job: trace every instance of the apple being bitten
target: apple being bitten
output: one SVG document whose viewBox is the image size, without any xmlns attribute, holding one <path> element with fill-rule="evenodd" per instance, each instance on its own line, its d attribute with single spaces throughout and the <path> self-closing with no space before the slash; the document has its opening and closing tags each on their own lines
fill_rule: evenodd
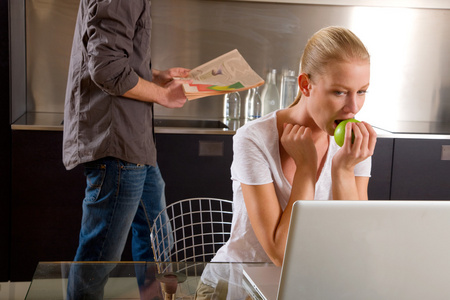
<svg viewBox="0 0 450 300">
<path fill-rule="evenodd" d="M 343 146 L 345 137 L 345 127 L 348 122 L 361 122 L 357 120 L 352 118 L 350 119 L 344 120 L 339 123 L 336 128 L 334 134 L 334 138 L 337 144 L 341 147 Z M 352 133 L 352 142 L 353 144 L 354 136 L 353 131 Z"/>
</svg>

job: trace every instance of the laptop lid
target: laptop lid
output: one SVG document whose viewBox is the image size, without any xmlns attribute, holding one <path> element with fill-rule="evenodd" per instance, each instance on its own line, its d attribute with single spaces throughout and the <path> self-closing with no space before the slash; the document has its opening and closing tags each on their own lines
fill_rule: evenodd
<svg viewBox="0 0 450 300">
<path fill-rule="evenodd" d="M 278 300 L 297 299 L 319 300 L 330 299 L 409 299 L 447 299 L 450 293 L 450 202 L 444 201 L 297 201 L 293 208 L 284 261 L 278 294 Z"/>
</svg>

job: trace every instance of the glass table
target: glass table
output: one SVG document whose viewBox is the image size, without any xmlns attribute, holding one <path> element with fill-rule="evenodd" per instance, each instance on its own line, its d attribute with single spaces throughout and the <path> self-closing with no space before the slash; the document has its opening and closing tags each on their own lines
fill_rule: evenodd
<svg viewBox="0 0 450 300">
<path fill-rule="evenodd" d="M 87 295 L 97 294 L 99 299 L 148 299 L 152 300 L 159 299 L 249 299 L 258 298 L 244 282 L 243 277 L 243 266 L 249 264 L 237 263 L 207 263 L 189 262 L 179 263 L 175 262 L 165 263 L 143 262 L 91 262 L 87 263 L 73 262 L 40 262 L 32 279 L 26 298 L 28 300 L 78 299 L 83 298 L 83 291 Z M 273 266 L 272 264 L 256 263 L 252 265 L 262 265 Z"/>
</svg>

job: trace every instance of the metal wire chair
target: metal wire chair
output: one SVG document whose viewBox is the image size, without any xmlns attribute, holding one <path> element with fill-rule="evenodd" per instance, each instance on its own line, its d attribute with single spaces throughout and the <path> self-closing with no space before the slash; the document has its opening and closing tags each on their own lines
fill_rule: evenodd
<svg viewBox="0 0 450 300">
<path fill-rule="evenodd" d="M 210 198 L 191 198 L 176 202 L 167 206 L 157 217 L 151 229 L 151 240 L 155 261 L 160 262 L 184 262 L 188 261 L 201 262 L 209 262 L 217 251 L 229 238 L 231 229 L 232 213 L 232 201 L 222 199 Z"/>
</svg>

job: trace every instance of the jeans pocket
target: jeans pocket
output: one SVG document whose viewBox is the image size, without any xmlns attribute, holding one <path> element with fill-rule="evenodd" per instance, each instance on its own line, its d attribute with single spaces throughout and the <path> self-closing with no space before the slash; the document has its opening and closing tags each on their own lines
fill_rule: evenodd
<svg viewBox="0 0 450 300">
<path fill-rule="evenodd" d="M 86 182 L 87 182 L 85 196 L 85 201 L 90 202 L 95 202 L 99 197 L 106 173 L 106 164 L 100 164 L 95 166 L 86 166 L 85 170 Z"/>
</svg>

